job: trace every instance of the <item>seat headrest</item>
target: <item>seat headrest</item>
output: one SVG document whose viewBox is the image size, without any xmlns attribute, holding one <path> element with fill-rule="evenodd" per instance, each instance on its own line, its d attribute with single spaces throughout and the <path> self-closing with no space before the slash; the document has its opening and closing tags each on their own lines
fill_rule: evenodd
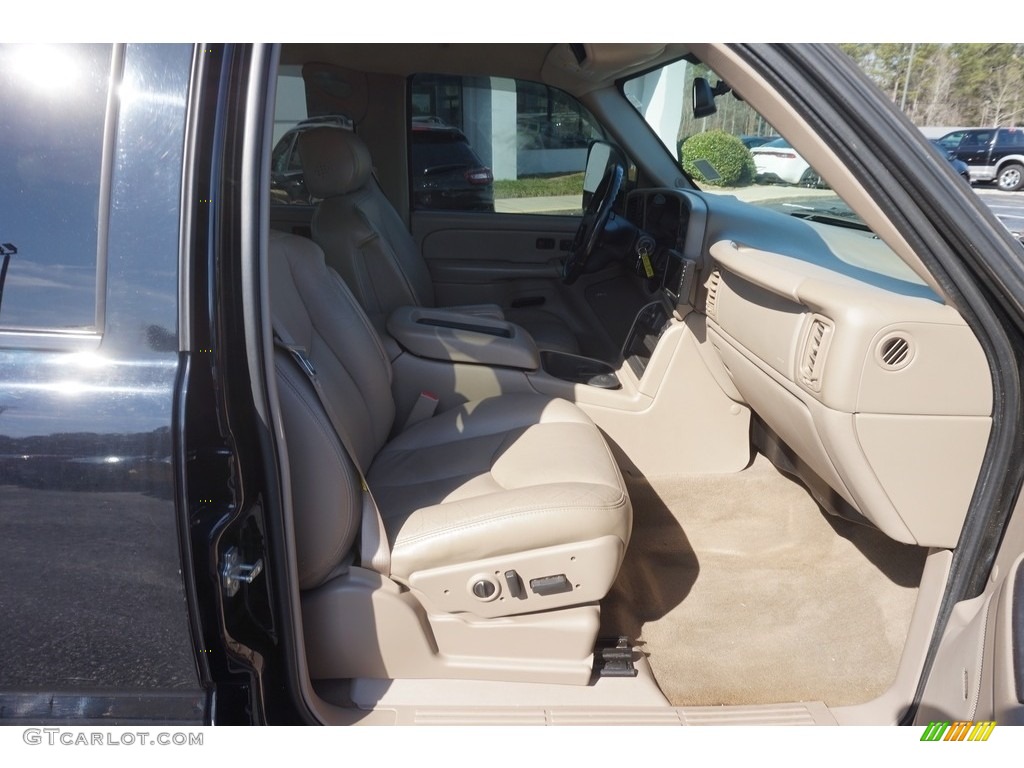
<svg viewBox="0 0 1024 768">
<path fill-rule="evenodd" d="M 364 142 L 351 131 L 333 127 L 317 127 L 301 133 L 298 139 L 298 146 L 306 187 L 312 196 L 324 199 L 352 192 L 362 187 L 369 179 L 372 172 L 372 162 L 369 151 Z"/>
</svg>

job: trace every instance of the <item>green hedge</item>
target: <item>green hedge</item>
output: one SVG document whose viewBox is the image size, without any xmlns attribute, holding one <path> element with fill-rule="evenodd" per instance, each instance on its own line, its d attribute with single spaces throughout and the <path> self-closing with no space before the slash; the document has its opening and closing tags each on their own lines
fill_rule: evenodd
<svg viewBox="0 0 1024 768">
<path fill-rule="evenodd" d="M 724 187 L 745 185 L 753 182 L 756 172 L 752 155 L 739 138 L 719 130 L 714 130 L 688 137 L 681 145 L 681 166 L 696 181 L 711 185 Z M 698 160 L 706 160 L 718 173 L 721 177 L 716 180 L 707 179 L 694 163 Z"/>
</svg>

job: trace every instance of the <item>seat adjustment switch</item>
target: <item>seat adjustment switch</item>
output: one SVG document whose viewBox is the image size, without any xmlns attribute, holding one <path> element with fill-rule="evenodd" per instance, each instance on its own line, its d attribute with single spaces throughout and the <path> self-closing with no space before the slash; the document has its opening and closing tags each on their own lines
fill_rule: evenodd
<svg viewBox="0 0 1024 768">
<path fill-rule="evenodd" d="M 522 581 L 518 574 L 515 570 L 509 570 L 504 572 L 504 576 L 510 595 L 513 599 L 525 599 L 526 596 Z"/>
<path fill-rule="evenodd" d="M 572 585 L 564 574 L 559 574 L 533 579 L 530 580 L 530 588 L 536 594 L 543 596 L 563 593 L 572 591 Z"/>
</svg>

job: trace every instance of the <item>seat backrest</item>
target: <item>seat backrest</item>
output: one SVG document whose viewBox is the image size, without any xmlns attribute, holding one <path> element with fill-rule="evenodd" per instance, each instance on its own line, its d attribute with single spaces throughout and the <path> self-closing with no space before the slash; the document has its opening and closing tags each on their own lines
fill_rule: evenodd
<svg viewBox="0 0 1024 768">
<path fill-rule="evenodd" d="M 324 396 L 330 399 L 331 409 L 344 428 L 359 464 L 366 469 L 384 444 L 394 423 L 394 404 L 391 391 L 391 366 L 379 337 L 340 276 L 326 266 L 321 248 L 307 238 L 271 231 L 269 253 L 270 299 L 274 325 L 288 341 L 302 347 L 315 367 Z M 361 514 L 360 481 L 312 385 L 287 353 L 278 351 L 275 358 L 280 402 L 288 449 L 301 588 L 310 588 L 326 580 L 348 550 L 352 549 Z"/>
<path fill-rule="evenodd" d="M 306 186 L 312 196 L 321 199 L 312 219 L 312 238 L 323 248 L 328 265 L 341 274 L 378 330 L 382 330 L 391 311 L 396 307 L 411 305 L 434 307 L 435 297 L 429 271 L 407 229 L 373 177 L 370 154 L 364 142 L 351 131 L 320 126 L 299 135 L 298 145 Z"/>
</svg>

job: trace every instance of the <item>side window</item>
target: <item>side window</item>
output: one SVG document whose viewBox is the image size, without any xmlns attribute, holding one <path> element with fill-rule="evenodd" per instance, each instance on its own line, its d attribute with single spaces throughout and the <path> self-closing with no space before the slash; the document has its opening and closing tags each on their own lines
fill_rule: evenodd
<svg viewBox="0 0 1024 768">
<path fill-rule="evenodd" d="M 1 45 L 0 50 L 0 180 L 0 328 L 8 330 L 97 331 L 98 266 L 106 245 L 99 240 L 108 211 L 103 186 L 104 139 L 112 65 L 112 45 Z"/>
<path fill-rule="evenodd" d="M 545 85 L 512 79 L 418 74 L 410 80 L 409 170 L 412 207 L 419 210 L 491 211 L 502 213 L 580 214 L 582 207 L 583 174 L 589 143 L 605 136 L 592 115 L 570 95 Z"/>
<path fill-rule="evenodd" d="M 1017 149 L 1024 149 L 1024 130 L 1018 128 L 1016 129 L 1005 129 L 998 134 L 997 144 L 1002 147 Z"/>
<path fill-rule="evenodd" d="M 957 149 L 964 137 L 964 131 L 958 131 L 946 135 L 937 141 L 944 149 L 952 151 Z"/>
<path fill-rule="evenodd" d="M 990 130 L 985 132 L 970 132 L 964 138 L 960 146 L 961 149 L 977 149 L 986 148 L 992 143 L 993 135 Z"/>
</svg>

